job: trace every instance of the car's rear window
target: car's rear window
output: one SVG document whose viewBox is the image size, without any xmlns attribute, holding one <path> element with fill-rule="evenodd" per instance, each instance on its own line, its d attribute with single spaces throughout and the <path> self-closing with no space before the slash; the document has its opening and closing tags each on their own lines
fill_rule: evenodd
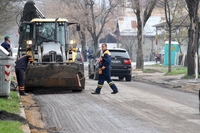
<svg viewBox="0 0 200 133">
<path fill-rule="evenodd" d="M 77 53 L 77 57 L 75 57 L 79 60 L 81 60 L 81 54 L 79 53 Z"/>
<path fill-rule="evenodd" d="M 123 50 L 109 50 L 111 54 L 111 57 L 118 57 L 125 58 L 129 58 L 129 56 L 127 52 Z"/>
</svg>

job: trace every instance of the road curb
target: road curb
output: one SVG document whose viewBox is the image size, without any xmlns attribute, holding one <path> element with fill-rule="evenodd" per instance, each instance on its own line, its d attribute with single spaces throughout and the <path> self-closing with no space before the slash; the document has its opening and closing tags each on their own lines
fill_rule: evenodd
<svg viewBox="0 0 200 133">
<path fill-rule="evenodd" d="M 22 126 L 22 129 L 23 133 L 30 133 L 30 129 L 28 123 L 28 121 L 27 121 L 24 109 L 22 102 L 20 102 L 20 114 L 19 115 L 25 119 L 26 119 L 26 123 L 22 124 L 21 128 Z M 18 92 L 19 99 L 20 98 L 21 100 L 21 97 Z"/>
<path fill-rule="evenodd" d="M 158 79 L 148 78 L 144 76 L 140 76 L 136 75 L 138 76 L 133 76 L 132 79 L 134 81 L 149 83 L 154 83 L 161 86 L 167 87 L 173 89 L 182 90 L 180 91 L 185 91 L 197 94 L 199 90 L 200 86 L 200 84 L 189 83 L 186 81 L 185 80 L 181 82 L 179 82 L 175 80 L 167 81 L 160 79 Z"/>
</svg>

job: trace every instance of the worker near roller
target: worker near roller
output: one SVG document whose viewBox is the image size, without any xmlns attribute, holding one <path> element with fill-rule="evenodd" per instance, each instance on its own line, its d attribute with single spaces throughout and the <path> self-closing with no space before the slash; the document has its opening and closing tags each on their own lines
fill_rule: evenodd
<svg viewBox="0 0 200 133">
<path fill-rule="evenodd" d="M 32 56 L 25 53 L 21 55 L 23 56 L 21 57 L 16 61 L 15 70 L 16 75 L 17 79 L 18 85 L 19 94 L 22 96 L 27 96 L 27 93 L 25 93 L 25 86 L 24 88 L 25 84 L 25 73 L 27 69 L 29 61 L 30 62 L 31 62 L 32 64 L 33 60 Z"/>
<path fill-rule="evenodd" d="M 99 78 L 97 87 L 95 91 L 91 93 L 94 94 L 100 94 L 102 88 L 104 83 L 104 81 L 108 81 L 107 82 L 112 90 L 114 91 L 112 92 L 111 93 L 111 94 L 115 94 L 118 93 L 118 89 L 114 83 L 111 79 L 111 73 L 110 75 L 111 71 L 110 73 L 111 69 L 110 71 L 111 67 L 110 68 L 111 60 L 111 55 L 109 51 L 108 49 L 107 51 L 107 44 L 102 44 L 102 49 L 103 53 L 100 59 L 99 60 Z"/>
</svg>

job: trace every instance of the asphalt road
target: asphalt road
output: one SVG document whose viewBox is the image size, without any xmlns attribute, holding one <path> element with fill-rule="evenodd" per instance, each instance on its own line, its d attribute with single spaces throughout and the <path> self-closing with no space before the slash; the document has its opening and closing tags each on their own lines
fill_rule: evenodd
<svg viewBox="0 0 200 133">
<path fill-rule="evenodd" d="M 136 82 L 115 81 L 115 82 L 119 89 L 119 93 L 115 95 L 111 94 L 111 90 L 106 82 L 103 88 L 101 95 L 92 95 L 91 93 L 96 87 L 97 81 L 86 79 L 86 90 L 80 93 L 66 92 L 58 94 L 35 94 L 35 99 L 40 107 L 42 116 L 47 128 L 52 130 L 53 133 L 124 133 L 198 133 L 200 129 L 200 117 L 198 107 L 198 96 L 194 94 L 165 88 L 156 85 Z"/>
</svg>

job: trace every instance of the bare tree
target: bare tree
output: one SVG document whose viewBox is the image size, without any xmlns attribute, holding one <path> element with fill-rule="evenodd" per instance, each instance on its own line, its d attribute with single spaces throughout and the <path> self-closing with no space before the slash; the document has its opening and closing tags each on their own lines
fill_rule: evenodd
<svg viewBox="0 0 200 133">
<path fill-rule="evenodd" d="M 69 11 L 71 13 L 72 11 L 71 10 L 67 10 L 68 8 L 67 4 L 62 2 L 64 1 L 62 0 L 42 0 L 42 4 L 37 4 L 37 6 L 40 10 L 45 16 L 45 17 L 50 18 L 59 18 L 57 17 L 61 18 L 66 17 L 66 13 L 67 15 Z"/>
<path fill-rule="evenodd" d="M 186 33 L 185 35 L 188 25 L 188 16 L 186 8 L 186 4 L 185 1 L 175 0 L 159 0 L 157 5 L 160 7 L 164 7 L 165 15 L 165 21 L 167 22 L 162 23 L 162 26 L 160 25 L 166 32 L 168 36 L 167 35 L 167 40 L 169 40 L 169 44 L 168 59 L 168 72 L 171 72 L 171 65 L 172 61 L 171 60 L 171 41 L 174 40 L 178 41 L 180 50 L 180 53 L 182 53 L 181 46 L 183 43 L 183 42 L 187 40 Z"/>
<path fill-rule="evenodd" d="M 185 0 L 186 2 L 189 14 L 190 22 L 190 26 L 188 32 L 188 36 L 189 40 L 188 43 L 187 58 L 188 64 L 187 62 L 188 66 L 188 74 L 189 76 L 194 75 L 194 60 L 195 52 L 199 53 L 198 52 L 198 42 L 199 36 L 198 34 L 199 30 L 198 25 L 199 20 L 198 13 L 199 4 L 199 0 Z"/>
<path fill-rule="evenodd" d="M 16 26 L 16 18 L 17 14 L 19 14 L 21 10 L 22 12 L 22 7 L 20 5 L 22 0 L 1 0 L 0 3 L 0 19 L 1 17 L 0 22 L 0 34 L 5 34 L 7 30 L 8 30 L 14 27 L 15 24 Z"/>
<path fill-rule="evenodd" d="M 132 6 L 132 8 L 135 14 L 136 14 L 137 20 L 137 30 L 138 28 L 137 35 L 138 45 L 137 56 L 136 65 L 136 69 L 143 69 L 143 41 L 142 43 L 143 39 L 142 40 L 143 36 L 143 28 L 145 25 L 147 21 L 151 15 L 152 12 L 156 4 L 157 0 L 131 0 Z"/>
<path fill-rule="evenodd" d="M 189 25 L 188 26 L 189 22 L 189 18 L 188 20 L 189 16 L 187 11 L 186 2 L 184 1 L 177 1 L 178 5 L 177 5 L 178 7 L 176 9 L 175 14 L 174 18 L 175 16 L 175 20 L 174 23 L 175 21 L 174 28 L 173 28 L 175 32 L 174 36 L 172 33 L 173 39 L 174 37 L 179 44 L 180 48 L 180 54 L 184 54 L 182 52 L 181 46 L 183 46 L 183 43 L 188 40 L 187 33 L 187 32 Z"/>
<path fill-rule="evenodd" d="M 175 37 L 177 41 L 180 45 L 179 44 L 180 48 L 179 46 L 180 50 L 180 54 L 183 54 L 181 47 L 182 45 L 183 47 L 183 42 L 187 40 L 188 40 L 187 35 L 187 26 L 184 27 L 186 28 L 178 28 L 175 32 Z"/>
<path fill-rule="evenodd" d="M 94 46 L 94 51 L 97 51 L 98 49 L 98 43 L 99 39 L 102 34 L 104 29 L 111 19 L 112 20 L 114 17 L 114 12 L 116 5 L 117 7 L 117 3 L 119 0 L 114 1 L 112 0 L 103 0 L 99 1 L 93 0 L 71 0 L 70 2 L 65 0 L 61 0 L 68 4 L 68 16 L 74 20 L 80 23 L 82 28 L 80 33 L 82 49 L 83 55 L 87 54 L 83 51 L 86 51 L 86 44 L 89 39 L 92 38 L 92 42 L 89 43 L 92 43 Z M 72 12 L 69 12 L 69 8 L 70 10 Z"/>
<path fill-rule="evenodd" d="M 175 16 L 175 11 L 176 11 L 178 6 L 178 2 L 179 0 L 174 1 L 170 0 L 164 0 L 164 6 L 165 14 L 166 22 L 168 29 L 169 35 L 168 33 L 169 38 L 168 36 L 169 40 L 169 44 L 168 59 L 168 72 L 171 72 L 171 64 L 172 66 L 171 61 L 172 63 L 171 56 L 171 48 L 172 32 L 172 27 L 173 29 L 172 24 L 173 23 Z"/>
<path fill-rule="evenodd" d="M 113 13 L 113 11 L 117 5 L 111 0 L 107 0 L 107 3 L 106 0 L 102 0 L 102 3 L 100 3 L 99 12 L 95 12 L 95 5 L 96 1 L 94 0 L 86 0 L 86 18 L 87 19 L 86 23 L 86 27 L 92 38 L 94 42 L 95 51 L 97 51 L 98 47 L 98 42 L 99 38 L 102 33 L 106 23 L 112 18 L 112 17 L 109 15 Z"/>
<path fill-rule="evenodd" d="M 133 61 L 133 48 L 138 46 L 136 46 L 137 41 L 135 37 L 134 39 L 134 36 L 124 36 L 123 39 L 120 39 L 121 47 L 125 49 L 126 49 L 129 54 L 130 57 Z"/>
<path fill-rule="evenodd" d="M 82 51 L 84 55 L 87 54 L 83 51 L 86 51 L 86 44 L 89 39 L 92 38 L 92 42 L 90 42 L 94 44 L 94 50 L 95 52 L 98 48 L 98 41 L 107 23 L 113 18 L 114 18 L 114 10 L 117 5 L 117 1 L 120 1 L 118 0 L 114 0 L 116 1 L 110 0 L 101 0 L 101 2 L 94 0 L 59 0 L 59 3 L 58 1 L 56 2 L 61 4 L 60 6 L 62 10 L 62 12 L 58 11 L 59 13 L 63 13 L 64 17 L 68 18 L 68 19 L 72 20 L 81 24 L 81 31 L 79 35 L 80 35 L 80 42 L 82 46 Z M 57 5 L 54 4 L 52 9 L 55 9 L 55 6 Z M 51 14 L 55 14 L 55 11 L 54 13 Z"/>
</svg>

